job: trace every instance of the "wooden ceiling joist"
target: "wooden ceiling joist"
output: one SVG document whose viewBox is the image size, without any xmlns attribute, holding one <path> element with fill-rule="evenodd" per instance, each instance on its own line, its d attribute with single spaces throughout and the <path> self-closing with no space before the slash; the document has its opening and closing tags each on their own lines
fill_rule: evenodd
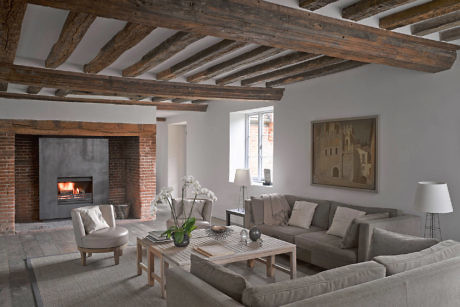
<svg viewBox="0 0 460 307">
<path fill-rule="evenodd" d="M 301 52 L 294 52 L 283 56 L 279 57 L 269 61 L 246 68 L 231 74 L 222 78 L 216 80 L 216 85 L 224 85 L 239 81 L 245 78 L 248 78 L 255 75 L 266 71 L 280 68 L 285 66 L 290 65 L 308 60 L 318 56 L 313 54 Z"/>
<path fill-rule="evenodd" d="M 337 1 L 339 0 L 299 0 L 299 6 L 305 9 L 307 9 L 313 11 L 321 8 Z"/>
<path fill-rule="evenodd" d="M 85 12 L 105 17 L 163 27 L 251 43 L 283 49 L 287 47 L 292 50 L 325 55 L 363 62 L 384 64 L 399 67 L 429 72 L 438 72 L 451 68 L 456 58 L 456 46 L 366 26 L 272 3 L 267 1 L 239 0 L 209 0 L 193 1 L 193 5 L 185 5 L 183 1 L 158 0 L 136 1 L 135 6 L 130 0 L 27 0 L 31 3 L 63 9 Z"/>
<path fill-rule="evenodd" d="M 203 81 L 211 79 L 211 78 L 226 72 L 228 72 L 255 61 L 262 60 L 268 58 L 277 54 L 283 51 L 283 50 L 275 48 L 262 46 L 256 48 L 223 62 L 210 67 L 202 71 L 187 77 L 187 81 L 194 83 Z"/>
<path fill-rule="evenodd" d="M 336 64 L 347 61 L 343 59 L 326 56 L 322 56 L 315 59 L 290 66 L 270 72 L 249 78 L 241 81 L 241 85 L 246 86 L 252 85 L 258 83 L 286 77 L 305 72 Z"/>
<path fill-rule="evenodd" d="M 136 45 L 152 32 L 156 27 L 152 26 L 128 22 L 122 30 L 121 30 L 115 35 L 102 47 L 97 56 L 84 66 L 84 72 L 89 73 L 97 73 L 110 65 L 118 59 L 123 53 Z"/>
<path fill-rule="evenodd" d="M 391 30 L 412 24 L 460 10 L 460 0 L 434 0 L 433 1 L 409 8 L 400 12 L 395 13 L 380 19 L 379 24 L 380 28 Z"/>
<path fill-rule="evenodd" d="M 346 61 L 341 63 L 309 71 L 295 75 L 290 76 L 269 82 L 265 83 L 267 87 L 272 87 L 290 84 L 299 82 L 332 74 L 348 70 L 365 65 L 368 63 L 363 63 L 352 61 Z"/>
<path fill-rule="evenodd" d="M 17 48 L 21 31 L 21 27 L 27 4 L 27 2 L 22 0 L 0 0 L 0 62 L 13 63 L 15 58 Z M 5 82 L 0 82 L 0 91 L 6 91 L 9 85 Z"/>
<path fill-rule="evenodd" d="M 160 72 L 156 74 L 156 78 L 160 80 L 170 80 L 178 77 L 203 65 L 211 61 L 227 54 L 234 51 L 247 45 L 246 43 L 242 42 L 238 42 L 230 40 L 225 39 L 205 49 L 182 61 L 176 64 L 171 67 Z"/>
<path fill-rule="evenodd" d="M 455 12 L 448 14 L 422 22 L 416 24 L 411 27 L 411 31 L 413 35 L 423 36 L 426 35 L 455 27 L 460 26 L 460 10 Z"/>
<path fill-rule="evenodd" d="M 440 33 L 440 39 L 443 41 L 450 41 L 459 40 L 460 38 L 460 27 L 458 27 L 456 28 L 444 31 Z"/>
<path fill-rule="evenodd" d="M 3 63 L 0 63 L 0 81 L 45 87 L 56 88 L 67 90 L 78 90 L 102 93 L 109 95 L 129 95 L 154 96 L 184 98 L 195 99 L 207 99 L 218 100 L 222 99 L 237 100 L 260 101 L 277 101 L 281 99 L 285 89 L 274 89 L 222 86 L 182 83 L 177 82 L 159 81 L 89 74 L 47 69 Z"/>
<path fill-rule="evenodd" d="M 68 102 L 91 103 L 111 104 L 128 105 L 135 105 L 156 106 L 157 110 L 180 111 L 196 111 L 205 112 L 207 109 L 207 105 L 201 104 L 198 105 L 194 104 L 187 104 L 167 103 L 144 101 L 121 100 L 109 99 L 82 98 L 80 97 L 61 97 L 41 95 L 34 95 L 14 93 L 0 92 L 0 97 L 2 98 L 20 100 L 32 100 L 49 101 Z"/>
<path fill-rule="evenodd" d="M 138 76 L 143 73 L 153 68 L 164 61 L 168 59 L 176 54 L 181 51 L 189 45 L 199 40 L 205 36 L 201 35 L 197 35 L 192 33 L 186 32 L 178 32 L 167 39 L 159 45 L 145 55 L 143 56 L 141 60 L 128 67 L 123 70 L 122 75 L 126 77 L 133 77 Z"/>
<path fill-rule="evenodd" d="M 361 0 L 342 9 L 342 17 L 348 19 L 352 20 L 357 21 L 373 16 L 380 13 L 397 7 L 402 5 L 416 1 L 417 0 Z"/>
</svg>

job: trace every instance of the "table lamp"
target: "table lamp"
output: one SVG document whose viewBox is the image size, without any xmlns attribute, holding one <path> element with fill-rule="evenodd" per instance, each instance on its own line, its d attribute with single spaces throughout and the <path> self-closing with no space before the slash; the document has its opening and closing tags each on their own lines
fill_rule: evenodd
<svg viewBox="0 0 460 307">
<path fill-rule="evenodd" d="M 249 169 L 236 169 L 234 181 L 235 184 L 240 186 L 240 196 L 242 196 L 242 201 L 240 202 L 241 208 L 242 209 L 244 208 L 245 194 L 245 189 L 246 189 L 248 188 L 246 187 L 251 185 L 251 180 L 250 173 Z"/>
<path fill-rule="evenodd" d="M 425 237 L 436 238 L 436 233 L 440 234 L 438 238 L 442 240 L 441 227 L 439 217 L 439 213 L 448 213 L 453 212 L 453 208 L 447 185 L 446 183 L 438 182 L 425 181 L 423 182 L 418 182 L 415 199 L 415 207 L 420 211 L 426 213 L 425 225 L 425 229 L 424 233 Z"/>
</svg>

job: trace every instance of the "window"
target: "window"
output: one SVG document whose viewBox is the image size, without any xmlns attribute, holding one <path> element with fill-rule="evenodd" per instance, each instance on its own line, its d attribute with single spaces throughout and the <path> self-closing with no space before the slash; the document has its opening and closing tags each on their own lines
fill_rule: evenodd
<svg viewBox="0 0 460 307">
<path fill-rule="evenodd" d="M 251 175 L 254 181 L 261 182 L 264 180 L 264 169 L 269 169 L 271 174 L 273 174 L 273 112 L 266 112 L 251 113 L 246 115 L 246 152 L 245 167 L 250 169 Z"/>
</svg>

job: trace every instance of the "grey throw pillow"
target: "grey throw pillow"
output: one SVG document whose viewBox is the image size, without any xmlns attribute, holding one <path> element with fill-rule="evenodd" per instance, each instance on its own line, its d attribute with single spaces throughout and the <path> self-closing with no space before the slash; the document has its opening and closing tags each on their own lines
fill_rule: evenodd
<svg viewBox="0 0 460 307">
<path fill-rule="evenodd" d="M 329 270 L 310 276 L 259 286 L 250 287 L 243 291 L 243 305 L 254 307 L 271 307 L 280 306 L 330 292 L 378 279 L 385 277 L 385 267 L 373 261 L 369 261 L 345 266 Z"/>
<path fill-rule="evenodd" d="M 452 240 L 447 240 L 420 251 L 407 254 L 389 256 L 379 256 L 374 258 L 375 261 L 384 265 L 387 269 L 387 276 L 414 269 L 419 267 L 428 265 L 452 258 L 460 256 L 460 243 Z"/>
<path fill-rule="evenodd" d="M 190 271 L 191 273 L 220 291 L 239 302 L 242 302 L 242 294 L 245 289 L 250 286 L 244 277 L 220 265 L 215 264 L 199 256 L 192 254 L 191 257 L 191 267 Z"/>
<path fill-rule="evenodd" d="M 374 228 L 373 235 L 372 234 L 370 253 L 370 258 L 382 255 L 397 255 L 410 253 L 419 251 L 430 247 L 438 243 L 438 240 L 429 238 L 425 238 L 402 234 L 397 233 L 382 229 L 378 228 Z"/>
<path fill-rule="evenodd" d="M 383 212 L 385 213 L 366 214 L 366 215 L 355 218 L 352 223 L 348 228 L 339 246 L 343 249 L 354 248 L 358 247 L 358 239 L 359 223 L 362 222 L 372 220 L 387 218 L 389 217 L 389 213 L 387 212 Z"/>
</svg>

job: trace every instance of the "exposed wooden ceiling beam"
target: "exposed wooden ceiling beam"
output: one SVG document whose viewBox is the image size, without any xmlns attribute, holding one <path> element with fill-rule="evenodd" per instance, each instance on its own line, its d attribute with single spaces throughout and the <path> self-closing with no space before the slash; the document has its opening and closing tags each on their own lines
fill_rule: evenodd
<svg viewBox="0 0 460 307">
<path fill-rule="evenodd" d="M 0 0 L 0 62 L 13 63 L 15 58 L 17 48 L 21 31 L 21 27 L 27 4 L 27 2 L 22 0 Z M 5 82 L 0 82 L 0 91 L 6 91 L 9 85 Z"/>
<path fill-rule="evenodd" d="M 215 80 L 217 85 L 224 85 L 239 81 L 245 78 L 248 78 L 262 72 L 301 62 L 319 56 L 313 54 L 301 52 L 295 52 L 288 54 L 263 63 L 246 68 L 219 79 Z"/>
<path fill-rule="evenodd" d="M 204 70 L 187 77 L 187 81 L 192 83 L 204 81 L 209 79 L 220 74 L 231 71 L 237 68 L 258 60 L 261 60 L 270 57 L 279 53 L 283 51 L 283 50 L 275 48 L 263 46 L 261 46 L 252 50 L 220 63 L 210 67 Z"/>
<path fill-rule="evenodd" d="M 411 31 L 413 35 L 423 36 L 426 35 L 455 27 L 460 26 L 460 10 L 452 13 L 441 16 L 422 22 L 416 24 L 411 27 Z"/>
<path fill-rule="evenodd" d="M 342 9 L 342 17 L 350 20 L 358 21 L 366 18 L 380 13 L 397 7 L 402 5 L 416 1 L 417 0 L 361 0 Z"/>
<path fill-rule="evenodd" d="M 203 65 L 213 60 L 225 55 L 242 47 L 248 44 L 244 42 L 239 42 L 225 39 L 205 49 L 182 61 L 176 64 L 171 67 L 160 72 L 156 74 L 156 78 L 160 80 L 170 80 L 178 77 Z"/>
<path fill-rule="evenodd" d="M 141 60 L 126 68 L 122 71 L 122 75 L 126 77 L 134 77 L 139 75 L 147 71 L 173 56 L 194 42 L 199 40 L 205 36 L 201 35 L 198 35 L 187 32 L 178 32 L 172 36 L 167 39 L 159 45 L 149 52 L 143 56 Z"/>
<path fill-rule="evenodd" d="M 191 111 L 198 111 L 205 112 L 207 109 L 207 105 L 203 105 L 168 103 L 155 102 L 143 101 L 121 100 L 101 99 L 90 98 L 72 97 L 61 97 L 41 95 L 35 95 L 12 93 L 0 92 L 0 97 L 8 99 L 36 100 L 45 101 L 73 102 L 86 103 L 118 104 L 123 105 L 137 105 L 156 106 L 158 110 Z"/>
<path fill-rule="evenodd" d="M 452 41 L 460 39 L 460 27 L 458 27 L 456 28 L 444 31 L 440 33 L 440 39 L 443 41 Z"/>
<path fill-rule="evenodd" d="M 135 46 L 154 30 L 156 27 L 148 25 L 138 24 L 128 22 L 122 30 L 121 30 L 115 35 L 102 47 L 97 56 L 84 66 L 84 72 L 89 73 L 97 73 L 110 65 L 122 55 L 126 51 Z"/>
<path fill-rule="evenodd" d="M 264 1 L 242 0 L 210 0 L 192 1 L 193 5 L 187 5 L 182 1 L 158 0 L 138 1 L 134 5 L 131 0 L 27 0 L 31 3 L 63 9 L 92 13 L 99 16 L 164 27 L 196 33 L 280 48 L 288 47 L 292 50 L 325 55 L 363 62 L 383 64 L 428 72 L 436 72 L 448 69 L 452 66 L 456 58 L 456 46 L 375 28 L 329 17 Z"/>
<path fill-rule="evenodd" d="M 41 87 L 29 86 L 26 90 L 27 93 L 30 94 L 38 94 L 42 88 Z"/>
<path fill-rule="evenodd" d="M 346 61 L 343 59 L 326 56 L 322 56 L 315 59 L 287 67 L 246 79 L 241 81 L 242 86 L 247 86 L 258 83 L 264 81 L 268 81 L 301 73 L 332 65 Z"/>
<path fill-rule="evenodd" d="M 365 65 L 368 63 L 363 63 L 352 61 L 346 61 L 344 62 L 329 66 L 302 73 L 296 75 L 290 76 L 269 82 L 265 83 L 267 87 L 271 87 L 290 84 L 299 82 L 328 75 L 333 74 Z"/>
<path fill-rule="evenodd" d="M 432 18 L 447 14 L 455 11 L 460 10 L 460 1 L 456 0 L 433 0 L 433 1 L 409 8 L 400 12 L 395 13 L 380 19 L 379 24 L 380 28 L 391 30 L 408 25 L 412 24 Z"/>
<path fill-rule="evenodd" d="M 78 90 L 102 93 L 112 95 L 131 95 L 154 96 L 199 99 L 217 99 L 260 101 L 273 100 L 277 101 L 281 99 L 285 89 L 248 88 L 231 86 L 220 86 L 149 80 L 98 75 L 46 69 L 4 63 L 0 63 L 0 81 L 3 81 L 28 85 L 63 89 L 66 90 Z"/>
<path fill-rule="evenodd" d="M 299 6 L 302 8 L 307 9 L 313 11 L 328 5 L 335 2 L 339 0 L 299 0 Z"/>
</svg>

